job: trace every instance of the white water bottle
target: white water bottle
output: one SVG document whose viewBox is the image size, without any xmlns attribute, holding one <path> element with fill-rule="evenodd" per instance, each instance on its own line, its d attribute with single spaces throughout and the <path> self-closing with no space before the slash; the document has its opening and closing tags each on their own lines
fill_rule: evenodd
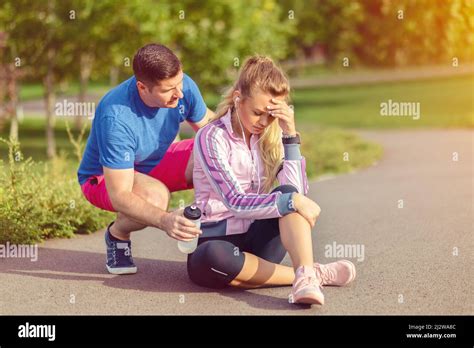
<svg viewBox="0 0 474 348">
<path fill-rule="evenodd" d="M 194 205 L 192 205 L 185 208 L 184 213 L 184 217 L 194 222 L 197 228 L 200 229 L 201 210 Z M 178 241 L 178 248 L 182 253 L 189 254 L 193 252 L 197 247 L 199 237 L 196 237 L 190 241 Z"/>
</svg>

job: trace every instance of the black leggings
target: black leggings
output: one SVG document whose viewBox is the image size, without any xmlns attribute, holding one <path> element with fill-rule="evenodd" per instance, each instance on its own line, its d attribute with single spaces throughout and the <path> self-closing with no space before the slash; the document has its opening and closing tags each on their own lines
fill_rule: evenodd
<svg viewBox="0 0 474 348">
<path fill-rule="evenodd" d="M 247 232 L 242 234 L 214 237 L 200 238 L 198 242 L 198 247 L 192 254 L 188 255 L 187 265 L 188 275 L 193 282 L 201 286 L 212 288 L 222 288 L 227 286 L 241 271 L 243 267 L 245 259 L 243 252 L 248 252 L 273 263 L 280 263 L 286 255 L 286 251 L 281 242 L 279 227 L 279 218 L 271 218 L 273 219 L 257 220 L 251 224 Z M 278 191 L 285 193 L 297 192 L 297 189 L 290 185 L 280 185 L 271 192 Z"/>
</svg>

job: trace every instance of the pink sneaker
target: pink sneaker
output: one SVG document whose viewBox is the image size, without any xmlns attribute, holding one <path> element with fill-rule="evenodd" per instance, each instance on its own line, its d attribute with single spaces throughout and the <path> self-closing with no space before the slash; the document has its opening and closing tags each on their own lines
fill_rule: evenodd
<svg viewBox="0 0 474 348">
<path fill-rule="evenodd" d="M 316 275 L 314 269 L 308 266 L 300 266 L 296 271 L 295 279 L 293 283 L 293 287 L 292 292 L 290 295 L 290 302 L 300 304 L 317 304 L 324 305 L 324 296 L 321 291 L 320 284 L 319 280 Z"/>
<path fill-rule="evenodd" d="M 348 284 L 354 280 L 356 276 L 356 272 L 355 265 L 351 261 L 345 260 L 339 260 L 339 261 L 331 263 L 325 265 L 316 263 L 314 263 L 314 268 L 316 275 L 320 282 L 322 286 L 344 286 Z"/>
</svg>

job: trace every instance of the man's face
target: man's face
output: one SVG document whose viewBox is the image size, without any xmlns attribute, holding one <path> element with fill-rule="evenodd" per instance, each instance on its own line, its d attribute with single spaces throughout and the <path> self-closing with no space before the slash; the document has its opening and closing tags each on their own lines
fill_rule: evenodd
<svg viewBox="0 0 474 348">
<path fill-rule="evenodd" d="M 157 84 L 149 87 L 140 81 L 137 81 L 137 85 L 141 98 L 146 105 L 152 107 L 173 108 L 177 107 L 179 99 L 183 98 L 183 93 L 182 93 L 184 73 L 180 70 L 176 76 L 168 79 L 162 80 Z"/>
</svg>

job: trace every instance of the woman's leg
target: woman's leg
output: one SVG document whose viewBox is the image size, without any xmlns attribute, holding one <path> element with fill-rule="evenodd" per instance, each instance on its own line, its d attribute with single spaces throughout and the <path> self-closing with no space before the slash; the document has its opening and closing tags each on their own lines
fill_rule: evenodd
<svg viewBox="0 0 474 348">
<path fill-rule="evenodd" d="M 274 286 L 291 285 L 294 278 L 294 273 L 292 268 L 270 262 L 250 253 L 243 252 L 234 244 L 228 241 L 222 240 L 210 240 L 199 245 L 196 251 L 189 255 L 187 264 L 188 274 L 191 280 L 198 285 L 211 288 L 222 288 L 228 285 L 245 288 L 252 288 L 266 286 Z"/>
<path fill-rule="evenodd" d="M 280 237 L 283 246 L 288 252 L 292 261 L 293 268 L 289 267 L 276 263 L 269 261 L 250 253 L 245 253 L 245 260 L 242 270 L 229 285 L 245 288 L 252 288 L 270 286 L 292 285 L 295 275 L 294 270 L 303 265 L 313 267 L 313 259 L 311 233 L 311 229 L 309 223 L 300 215 L 296 213 L 292 213 L 278 219 Z M 261 228 L 258 232 L 262 235 L 265 231 Z M 263 249 L 263 254 L 267 253 L 267 250 Z"/>
<path fill-rule="evenodd" d="M 221 288 L 229 285 L 241 288 L 254 288 L 274 286 L 286 286 L 292 284 L 295 276 L 293 268 L 279 264 L 284 256 L 275 246 L 280 236 L 276 236 L 267 241 L 263 248 L 254 250 L 265 255 L 270 248 L 274 253 L 270 259 L 279 263 L 276 263 L 265 259 L 249 252 L 242 251 L 234 244 L 228 241 L 220 240 L 211 240 L 200 244 L 196 251 L 188 257 L 188 273 L 191 279 L 199 285 L 212 288 Z M 290 214 L 277 220 L 283 243 L 290 253 L 295 268 L 305 264 L 306 259 L 310 260 L 308 265 L 312 267 L 312 250 L 310 239 L 308 252 L 307 236 L 297 232 L 300 227 L 300 219 L 294 216 L 300 214 Z M 308 255 L 301 255 L 297 248 L 302 248 Z M 259 228 L 260 236 L 264 235 L 264 230 Z M 305 219 L 301 217 L 303 221 L 307 223 Z M 264 227 L 260 223 L 259 227 Z"/>
<path fill-rule="evenodd" d="M 293 213 L 278 219 L 257 220 L 253 223 L 246 235 L 246 240 L 245 261 L 242 270 L 230 284 L 231 285 L 246 288 L 250 288 L 270 286 L 289 285 L 293 283 L 295 275 L 294 270 L 303 265 L 313 267 L 313 259 L 311 233 L 311 228 L 308 222 L 300 214 Z M 288 185 L 282 185 L 273 190 L 285 193 L 290 192 L 296 192 L 295 187 Z M 286 253 L 287 250 L 292 260 L 293 268 L 285 266 L 280 264 Z"/>
<path fill-rule="evenodd" d="M 198 285 L 210 288 L 222 288 L 227 286 L 243 268 L 244 260 L 244 255 L 239 250 L 240 241 L 242 237 L 238 235 L 229 236 L 206 238 L 200 238 L 198 247 L 193 253 L 188 255 L 187 267 L 189 278 Z"/>
<path fill-rule="evenodd" d="M 278 219 L 258 220 L 252 224 L 247 233 L 240 235 L 226 236 L 214 241 L 210 238 L 200 246 L 188 259 L 188 273 L 193 281 L 200 285 L 214 288 L 223 287 L 227 285 L 243 288 L 253 288 L 275 286 L 287 286 L 293 283 L 295 276 L 295 269 L 303 265 L 313 267 L 313 260 L 310 224 L 303 217 L 296 213 L 292 213 Z M 287 250 L 292 260 L 293 268 L 279 264 L 285 256 Z M 295 188 L 289 185 L 277 187 L 274 191 L 289 192 L 296 192 Z M 240 241 L 243 236 L 244 242 Z"/>
<path fill-rule="evenodd" d="M 279 264 L 270 262 L 251 253 L 244 252 L 245 258 L 241 272 L 228 284 L 232 286 L 246 289 L 263 287 L 278 286 L 287 286 L 292 284 L 295 276 L 293 268 Z"/>
<path fill-rule="evenodd" d="M 195 283 L 201 286 L 212 288 L 222 288 L 228 285 L 245 288 L 253 288 L 265 286 L 274 286 L 291 285 L 294 278 L 294 273 L 292 268 L 275 263 L 264 259 L 251 253 L 242 251 L 244 234 L 212 238 L 205 238 L 200 240 L 198 248 L 188 256 L 187 268 L 190 279 Z M 281 262 L 286 252 L 283 248 L 283 252 L 274 248 L 278 243 L 274 243 L 273 237 L 266 245 L 276 252 L 272 255 L 273 259 L 278 258 L 277 262 Z M 275 219 L 278 227 L 278 219 Z"/>
<path fill-rule="evenodd" d="M 301 266 L 313 267 L 313 257 L 312 244 L 311 227 L 307 220 L 301 215 L 297 213 L 291 213 L 279 219 L 280 234 L 283 245 L 291 257 L 293 268 L 295 270 Z"/>
</svg>

